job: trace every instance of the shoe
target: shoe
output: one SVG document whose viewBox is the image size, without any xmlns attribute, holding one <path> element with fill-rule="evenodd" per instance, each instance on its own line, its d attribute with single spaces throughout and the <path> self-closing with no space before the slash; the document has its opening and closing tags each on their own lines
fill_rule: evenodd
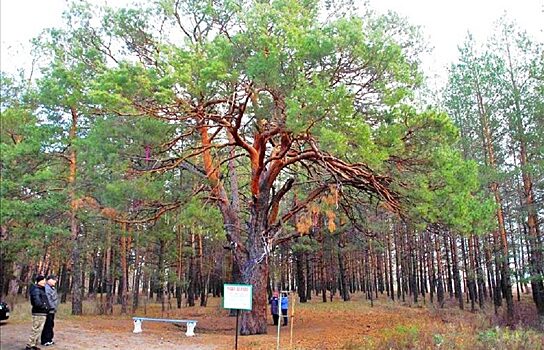
<svg viewBox="0 0 544 350">
<path fill-rule="evenodd" d="M 55 342 L 51 341 L 49 342 L 48 342 L 44 344 L 46 347 L 54 345 L 54 343 Z"/>
</svg>

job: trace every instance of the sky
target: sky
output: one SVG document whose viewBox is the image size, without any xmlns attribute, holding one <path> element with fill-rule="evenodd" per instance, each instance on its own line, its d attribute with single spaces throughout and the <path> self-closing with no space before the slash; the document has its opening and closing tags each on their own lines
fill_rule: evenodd
<svg viewBox="0 0 544 350">
<path fill-rule="evenodd" d="M 511 19 L 515 20 L 520 27 L 526 30 L 537 40 L 544 43 L 544 0 L 457 0 L 453 1 L 441 0 L 368 0 L 371 7 L 382 13 L 392 10 L 409 19 L 412 24 L 422 26 L 424 36 L 429 39 L 430 46 L 434 48 L 432 55 L 423 58 L 423 68 L 428 76 L 437 76 L 437 82 L 445 80 L 446 68 L 457 59 L 457 48 L 464 40 L 469 31 L 482 42 L 490 35 L 494 22 L 505 13 Z M 62 24 L 61 14 L 68 4 L 68 0 L 0 0 L 0 69 L 12 73 L 19 67 L 30 68 L 30 61 L 28 55 L 29 40 L 39 34 L 42 29 Z M 128 3 L 130 0 L 92 0 L 98 4 L 111 4 Z"/>
<path fill-rule="evenodd" d="M 469 31 L 477 41 L 482 43 L 492 34 L 493 24 L 505 13 L 509 19 L 515 21 L 519 27 L 527 31 L 532 37 L 540 42 L 544 43 L 544 0 L 457 0 L 453 1 L 437 0 L 369 0 L 371 7 L 382 13 L 392 10 L 409 19 L 411 24 L 420 25 L 433 50 L 430 56 L 423 59 L 423 68 L 428 76 L 438 75 L 437 84 L 444 83 L 447 75 L 447 67 L 458 58 L 458 46 L 462 44 L 466 38 Z"/>
</svg>

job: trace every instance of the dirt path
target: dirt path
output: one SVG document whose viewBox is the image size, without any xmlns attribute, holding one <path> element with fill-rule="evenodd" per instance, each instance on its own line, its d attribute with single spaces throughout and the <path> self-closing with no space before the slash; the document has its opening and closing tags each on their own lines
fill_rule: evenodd
<svg viewBox="0 0 544 350">
<path fill-rule="evenodd" d="M 108 350 L 128 349 L 135 350 L 162 350 L 169 349 L 206 350 L 216 350 L 216 346 L 210 345 L 206 336 L 202 335 L 192 338 L 185 337 L 182 329 L 173 325 L 162 324 L 161 328 L 146 323 L 143 334 L 133 334 L 130 323 L 124 322 L 113 322 L 109 319 L 108 323 L 99 320 L 93 325 L 91 321 L 86 320 L 68 321 L 59 320 L 55 326 L 55 346 L 46 349 L 63 350 L 101 349 Z M 19 350 L 24 349 L 30 330 L 30 323 L 26 322 L 9 322 L 0 324 L 0 350 Z M 41 345 L 42 350 L 47 348 Z"/>
</svg>

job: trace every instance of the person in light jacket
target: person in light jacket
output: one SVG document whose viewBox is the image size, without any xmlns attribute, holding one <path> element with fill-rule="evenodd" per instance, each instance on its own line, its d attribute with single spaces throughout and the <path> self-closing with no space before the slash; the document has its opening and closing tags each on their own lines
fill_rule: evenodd
<svg viewBox="0 0 544 350">
<path fill-rule="evenodd" d="M 55 286 L 57 282 L 57 278 L 53 275 L 49 275 L 46 280 L 45 291 L 50 307 L 49 313 L 47 315 L 44 327 L 41 336 L 41 344 L 45 346 L 50 346 L 56 343 L 54 341 L 54 323 L 55 315 L 59 305 L 59 300 L 57 292 Z"/>
<path fill-rule="evenodd" d="M 30 287 L 30 299 L 32 307 L 32 328 L 28 343 L 27 344 L 25 350 L 34 350 L 39 349 L 37 345 L 46 320 L 46 318 L 50 308 L 45 291 L 45 287 L 46 281 L 44 275 L 38 275 L 35 280 L 37 282 Z"/>
<path fill-rule="evenodd" d="M 288 297 L 287 293 L 282 293 L 281 304 L 281 313 L 283 316 L 283 326 L 286 326 L 288 323 Z"/>
</svg>

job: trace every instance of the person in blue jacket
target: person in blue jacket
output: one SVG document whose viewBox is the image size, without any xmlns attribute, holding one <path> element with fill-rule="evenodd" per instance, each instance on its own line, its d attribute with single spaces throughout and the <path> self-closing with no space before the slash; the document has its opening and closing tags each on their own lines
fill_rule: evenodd
<svg viewBox="0 0 544 350">
<path fill-rule="evenodd" d="M 285 327 L 288 323 L 288 297 L 287 293 L 282 293 L 281 304 L 281 312 L 283 316 L 283 324 Z"/>
<path fill-rule="evenodd" d="M 273 319 L 274 325 L 278 325 L 279 317 L 279 301 L 278 296 L 279 298 L 279 293 L 276 291 L 274 291 L 273 295 L 269 302 L 271 306 L 271 312 Z"/>
</svg>

